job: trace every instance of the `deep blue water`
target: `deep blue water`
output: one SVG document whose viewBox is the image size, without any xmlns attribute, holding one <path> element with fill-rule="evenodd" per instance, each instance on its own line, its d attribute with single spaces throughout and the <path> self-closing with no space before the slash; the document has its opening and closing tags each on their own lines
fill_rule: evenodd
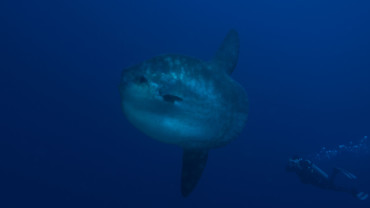
<svg viewBox="0 0 370 208">
<path fill-rule="evenodd" d="M 1 95 L 0 132 L 0 207 L 172 207 L 370 207 L 370 200 L 359 201 L 344 193 L 336 193 L 301 184 L 295 175 L 284 170 L 287 159 L 294 154 L 308 155 L 318 151 L 324 146 L 328 147 L 359 140 L 370 133 L 370 1 L 345 1 L 313 0 L 205 1 L 151 1 L 147 0 L 111 1 L 0 1 L 0 91 Z M 238 30 L 241 41 L 239 62 L 232 76 L 246 89 L 250 102 L 250 112 L 246 127 L 238 139 L 225 147 L 211 151 L 207 165 L 200 182 L 190 197 L 184 198 L 180 195 L 181 151 L 178 147 L 157 142 L 145 136 L 130 125 L 121 112 L 118 86 L 122 69 L 156 55 L 164 53 L 186 54 L 207 60 L 211 58 L 230 28 Z M 370 154 L 349 153 L 320 162 L 320 166 L 329 172 L 334 165 L 350 170 L 358 176 L 355 186 L 370 193 Z"/>
</svg>

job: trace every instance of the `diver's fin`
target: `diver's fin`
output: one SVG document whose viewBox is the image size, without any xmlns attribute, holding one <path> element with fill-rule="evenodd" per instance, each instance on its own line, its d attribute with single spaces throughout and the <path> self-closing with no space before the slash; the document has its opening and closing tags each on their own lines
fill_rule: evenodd
<svg viewBox="0 0 370 208">
<path fill-rule="evenodd" d="M 208 150 L 202 150 L 184 149 L 183 156 L 182 172 L 181 181 L 181 192 L 184 197 L 188 196 L 193 190 L 196 186 L 202 174 L 204 168 L 206 164 L 208 156 Z"/>
<path fill-rule="evenodd" d="M 231 29 L 225 38 L 223 42 L 216 53 L 214 58 L 211 63 L 212 65 L 213 66 L 226 71 L 229 74 L 231 74 L 236 66 L 238 60 L 239 50 L 239 37 L 237 32 L 238 31 Z"/>
<path fill-rule="evenodd" d="M 368 198 L 368 194 L 364 193 L 365 192 L 360 192 L 356 194 L 356 198 L 358 198 L 360 200 L 366 200 Z"/>
</svg>

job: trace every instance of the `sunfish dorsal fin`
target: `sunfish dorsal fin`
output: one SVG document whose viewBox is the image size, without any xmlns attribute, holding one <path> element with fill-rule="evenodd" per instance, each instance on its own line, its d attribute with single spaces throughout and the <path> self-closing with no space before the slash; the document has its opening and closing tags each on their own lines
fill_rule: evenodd
<svg viewBox="0 0 370 208">
<path fill-rule="evenodd" d="M 229 32 L 225 38 L 221 45 L 217 51 L 211 63 L 212 65 L 213 66 L 225 71 L 230 75 L 233 71 L 236 66 L 238 60 L 239 50 L 239 44 L 240 46 L 239 37 L 237 31 L 232 29 Z"/>
<path fill-rule="evenodd" d="M 183 156 L 182 172 L 181 181 L 181 192 L 184 197 L 188 196 L 193 190 L 196 186 L 202 174 L 204 168 L 206 164 L 208 156 L 208 150 L 202 150 L 184 149 Z"/>
</svg>

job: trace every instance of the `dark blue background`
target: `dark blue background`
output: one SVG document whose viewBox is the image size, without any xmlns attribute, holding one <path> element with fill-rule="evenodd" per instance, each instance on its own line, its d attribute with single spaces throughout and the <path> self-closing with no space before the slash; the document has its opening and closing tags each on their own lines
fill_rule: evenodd
<svg viewBox="0 0 370 208">
<path fill-rule="evenodd" d="M 166 0 L 92 1 L 83 0 L 65 1 L 0 1 L 0 100 L 0 207 L 239 207 L 370 207 L 370 201 L 357 201 L 347 194 L 325 191 L 300 183 L 297 177 L 284 171 L 287 158 L 296 153 L 306 155 L 319 150 L 321 146 L 335 145 L 359 139 L 370 133 L 370 2 L 363 0 L 340 1 L 314 0 L 204 1 L 200 0 L 176 1 Z M 189 199 L 180 196 L 181 148 L 160 143 L 146 137 L 127 122 L 121 112 L 118 86 L 122 69 L 161 53 L 177 53 L 195 56 L 206 60 L 210 59 L 230 28 L 238 29 L 241 41 L 240 61 L 232 76 L 246 88 L 250 101 L 250 112 L 247 126 L 239 138 L 227 146 L 210 152 L 208 163 L 200 183 Z M 327 171 L 335 164 L 353 171 L 359 178 L 355 185 L 370 193 L 370 155 L 337 158 L 321 165 Z"/>
</svg>

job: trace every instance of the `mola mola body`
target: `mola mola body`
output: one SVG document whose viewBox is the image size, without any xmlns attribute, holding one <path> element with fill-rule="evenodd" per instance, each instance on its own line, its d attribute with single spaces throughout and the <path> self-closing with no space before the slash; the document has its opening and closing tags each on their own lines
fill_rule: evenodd
<svg viewBox="0 0 370 208">
<path fill-rule="evenodd" d="M 237 63 L 239 51 L 239 39 L 236 30 L 231 30 L 228 34 L 218 50 L 213 60 L 206 62 L 189 56 L 169 54 L 157 56 L 134 66 L 128 68 L 123 71 L 120 86 L 123 113 L 132 124 L 146 135 L 161 142 L 174 144 L 184 149 L 181 183 L 181 189 L 183 196 L 189 195 L 194 189 L 200 178 L 207 161 L 209 149 L 225 146 L 237 137 L 245 125 L 248 111 L 248 103 L 246 94 L 243 88 L 230 77 Z"/>
</svg>

